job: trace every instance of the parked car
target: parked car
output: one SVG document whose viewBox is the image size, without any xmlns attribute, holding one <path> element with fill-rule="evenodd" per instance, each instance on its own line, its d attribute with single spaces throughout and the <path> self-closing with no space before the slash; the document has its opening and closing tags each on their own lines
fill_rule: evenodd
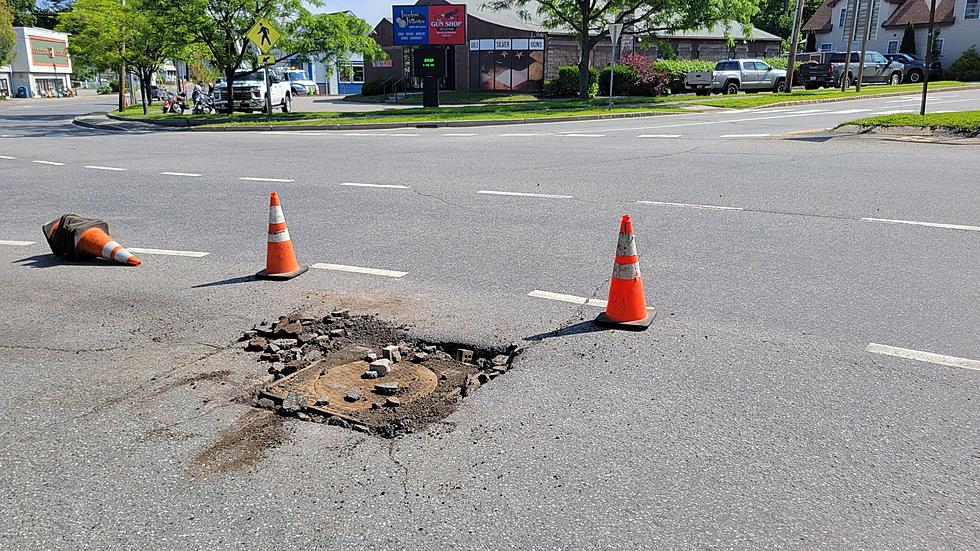
<svg viewBox="0 0 980 551">
<path fill-rule="evenodd" d="M 156 85 L 151 85 L 149 89 L 149 100 L 160 100 L 160 87 Z"/>
<path fill-rule="evenodd" d="M 283 72 L 283 78 L 289 81 L 293 89 L 296 90 L 296 83 L 302 86 L 305 87 L 307 95 L 316 95 L 318 91 L 316 82 L 309 78 L 304 71 L 296 69 L 288 69 Z"/>
<path fill-rule="evenodd" d="M 236 74 L 234 85 L 234 110 L 239 111 L 265 111 L 266 105 L 265 99 L 266 89 L 266 83 L 265 68 L 253 72 Z M 284 81 L 275 71 L 269 71 L 269 91 L 272 109 L 280 108 L 284 114 L 292 111 L 291 105 L 292 93 L 288 82 Z M 227 108 L 229 99 L 227 91 L 227 83 L 221 82 L 214 86 L 213 96 L 215 105 L 221 111 Z"/>
<path fill-rule="evenodd" d="M 773 68 L 761 59 L 739 59 L 732 60 L 719 61 L 712 72 L 691 72 L 686 74 L 686 86 L 698 95 L 707 95 L 711 93 L 737 94 L 740 89 L 750 93 L 761 91 L 785 92 L 786 71 Z"/>
<path fill-rule="evenodd" d="M 843 85 L 846 52 L 832 52 L 825 62 L 819 63 L 804 63 L 800 68 L 800 77 L 805 89 L 815 89 L 819 87 L 837 87 Z M 882 54 L 874 51 L 866 51 L 862 80 L 863 84 L 879 83 L 898 84 L 902 82 L 904 71 L 904 65 L 900 63 L 886 59 Z M 854 84 L 859 67 L 860 52 L 852 52 L 848 66 L 846 77 L 849 85 Z"/>
<path fill-rule="evenodd" d="M 912 83 L 921 82 L 924 74 L 925 60 L 920 57 L 903 53 L 897 53 L 893 54 L 885 54 L 885 57 L 891 61 L 904 64 L 904 81 Z M 930 64 L 929 73 L 929 79 L 937 79 L 941 77 L 943 69 L 941 61 L 935 60 Z"/>
<path fill-rule="evenodd" d="M 308 87 L 300 83 L 296 82 L 291 82 L 290 87 L 293 94 L 297 96 L 307 95 L 310 93 Z"/>
</svg>

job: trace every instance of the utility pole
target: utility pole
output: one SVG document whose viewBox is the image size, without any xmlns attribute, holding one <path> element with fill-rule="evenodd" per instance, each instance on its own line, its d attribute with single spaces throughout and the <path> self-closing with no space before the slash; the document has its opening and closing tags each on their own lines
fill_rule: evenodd
<svg viewBox="0 0 980 551">
<path fill-rule="evenodd" d="M 844 67 L 841 76 L 841 91 L 845 92 L 849 84 L 850 62 L 854 37 L 856 30 L 857 15 L 856 12 L 859 0 L 850 0 L 847 9 L 847 15 L 851 17 L 852 21 L 847 34 L 847 46 Z M 846 17 L 845 22 L 846 25 Z"/>
<path fill-rule="evenodd" d="M 929 72 L 932 60 L 931 60 L 935 20 L 935 13 L 937 0 L 931 0 L 928 32 L 923 75 L 923 86 L 920 110 L 920 116 L 925 116 L 929 77 Z"/>
<path fill-rule="evenodd" d="M 124 113 L 127 106 L 125 93 L 125 78 L 126 72 L 124 63 L 120 62 L 118 81 L 119 81 L 118 106 L 120 113 Z M 125 56 L 125 42 L 122 45 L 122 55 Z M 125 0 L 121 0 L 121 4 L 125 7 Z"/>
<path fill-rule="evenodd" d="M 867 42 L 869 37 L 871 26 L 871 18 L 873 7 L 873 0 L 867 0 L 861 4 L 867 4 L 866 13 L 866 24 L 862 38 L 861 51 L 859 61 L 859 65 L 856 86 L 856 92 L 860 92 L 863 78 L 863 72 L 865 64 L 865 58 Z M 859 13 L 855 15 L 861 15 Z"/>
<path fill-rule="evenodd" d="M 786 92 L 791 93 L 793 89 L 795 68 L 796 56 L 799 46 L 799 37 L 801 30 L 804 0 L 796 0 L 796 11 L 794 19 L 793 31 L 790 50 L 788 58 L 786 86 Z"/>
</svg>

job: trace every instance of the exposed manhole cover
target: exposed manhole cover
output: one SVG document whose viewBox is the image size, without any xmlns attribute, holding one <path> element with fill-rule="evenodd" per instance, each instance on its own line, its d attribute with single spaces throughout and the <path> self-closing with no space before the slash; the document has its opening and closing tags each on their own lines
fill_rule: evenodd
<svg viewBox="0 0 980 551">
<path fill-rule="evenodd" d="M 244 335 L 247 350 L 259 353 L 260 360 L 268 362 L 276 380 L 255 392 L 252 405 L 275 410 L 284 415 L 294 415 L 303 420 L 328 423 L 388 437 L 415 431 L 450 414 L 462 398 L 509 369 L 518 346 L 512 344 L 491 350 L 458 343 L 431 343 L 412 338 L 404 328 L 397 328 L 369 316 L 352 316 L 346 311 L 336 311 L 321 318 L 286 316 L 273 323 L 262 322 Z"/>
</svg>

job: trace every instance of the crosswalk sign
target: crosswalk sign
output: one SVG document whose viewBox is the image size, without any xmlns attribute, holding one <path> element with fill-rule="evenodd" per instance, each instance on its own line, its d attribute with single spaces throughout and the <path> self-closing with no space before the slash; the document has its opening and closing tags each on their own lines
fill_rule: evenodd
<svg viewBox="0 0 980 551">
<path fill-rule="evenodd" d="M 260 65 L 275 65 L 275 56 L 270 54 L 263 54 L 257 56 L 257 63 Z"/>
<path fill-rule="evenodd" d="M 267 18 L 260 17 L 247 33 L 246 35 L 259 49 L 262 53 L 267 54 L 282 37 L 281 31 Z"/>
</svg>

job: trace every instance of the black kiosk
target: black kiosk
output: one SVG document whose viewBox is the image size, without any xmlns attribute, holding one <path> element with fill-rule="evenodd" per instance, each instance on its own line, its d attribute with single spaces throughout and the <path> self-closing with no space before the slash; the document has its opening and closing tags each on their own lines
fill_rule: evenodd
<svg viewBox="0 0 980 551">
<path fill-rule="evenodd" d="M 414 50 L 413 55 L 413 71 L 415 76 L 423 78 L 423 107 L 439 107 L 439 80 L 446 77 L 446 48 L 427 47 Z"/>
</svg>

